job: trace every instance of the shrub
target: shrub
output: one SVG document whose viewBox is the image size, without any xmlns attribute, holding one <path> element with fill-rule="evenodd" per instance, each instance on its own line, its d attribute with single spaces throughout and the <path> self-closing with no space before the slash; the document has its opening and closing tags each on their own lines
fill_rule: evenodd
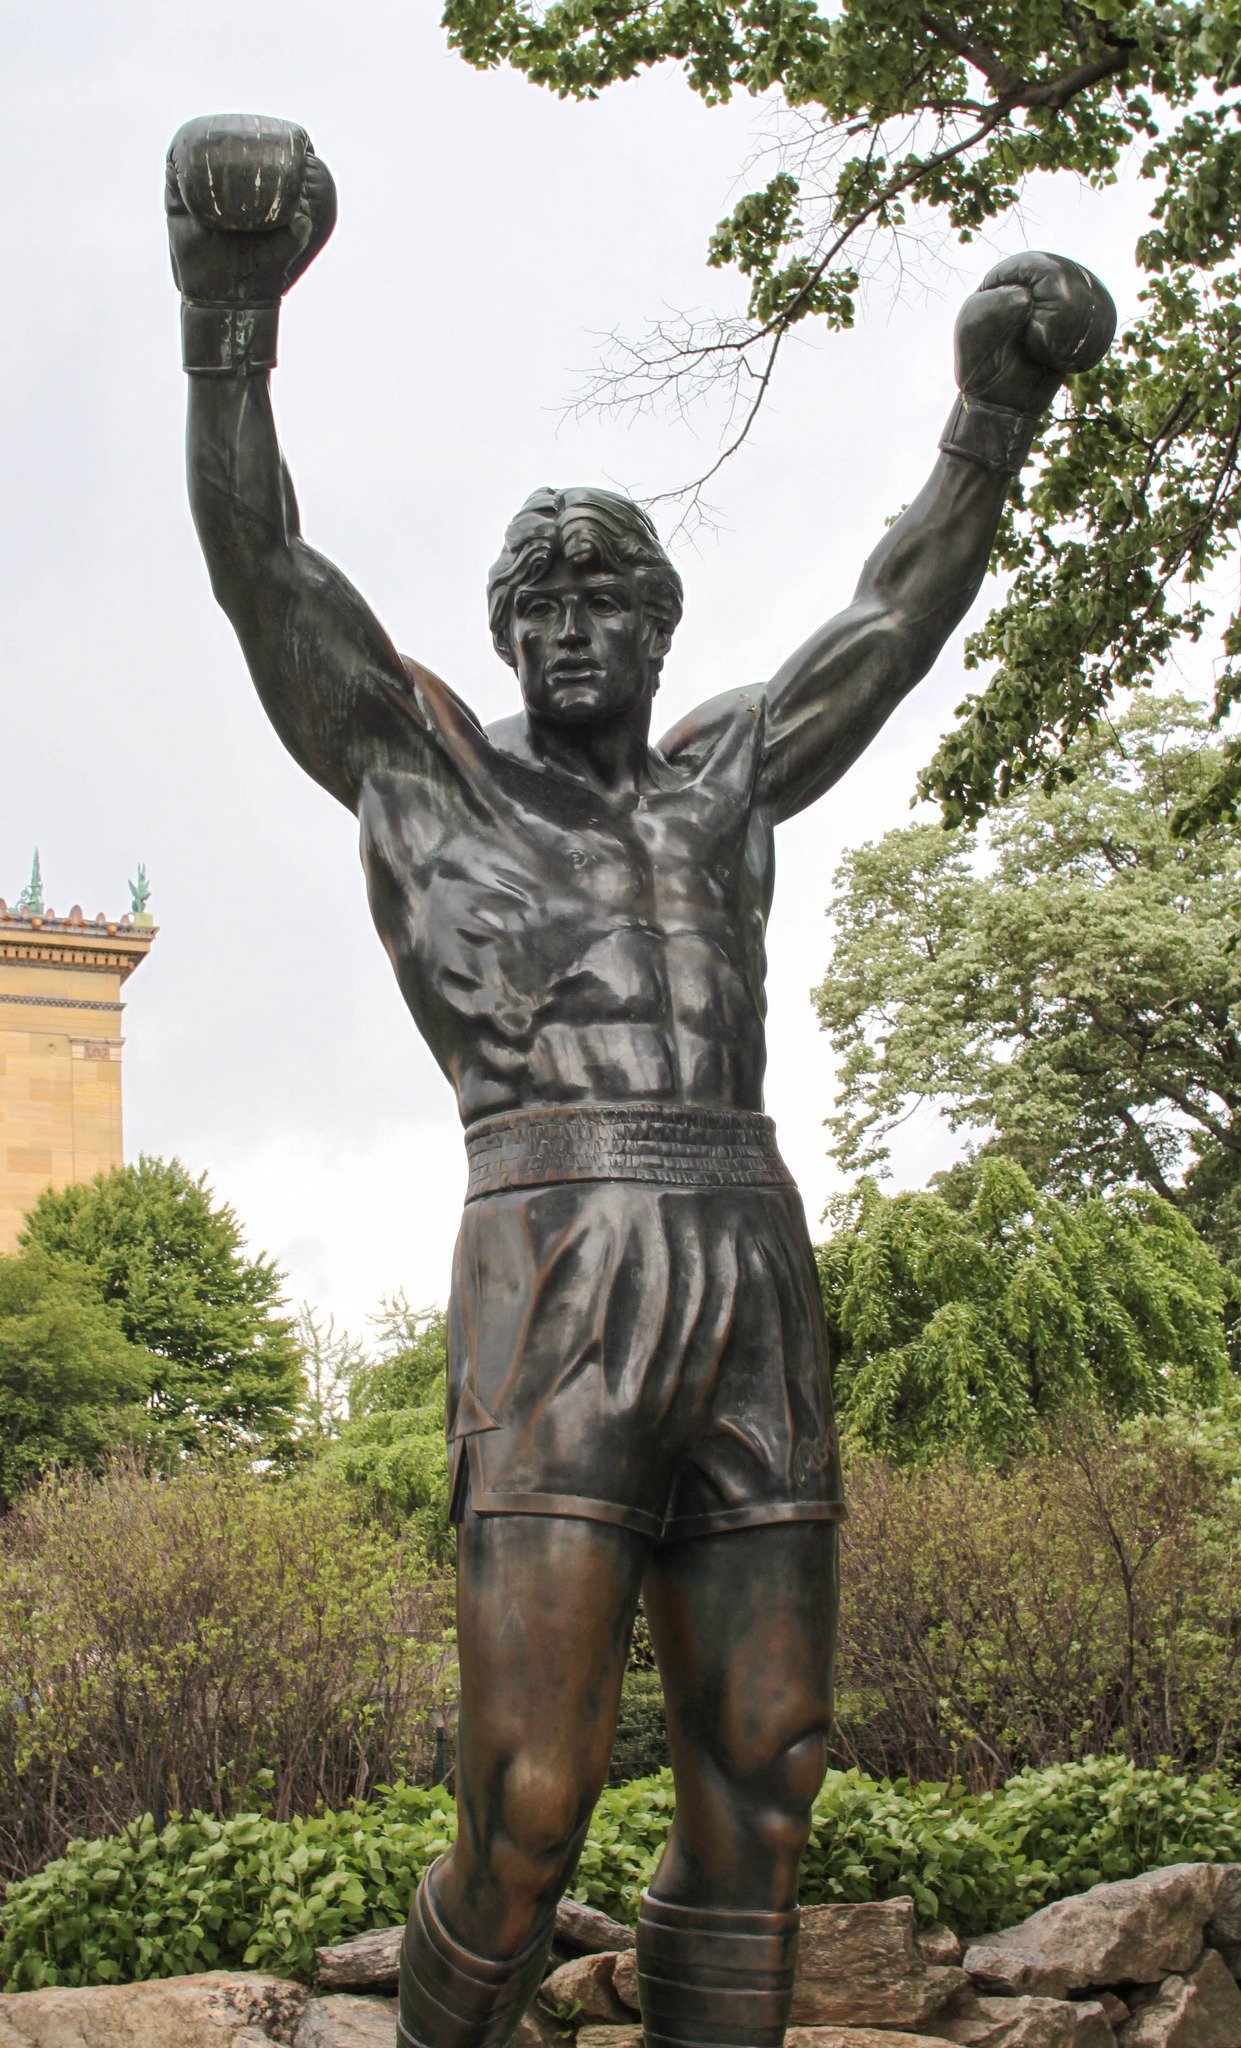
<svg viewBox="0 0 1241 2048">
<path fill-rule="evenodd" d="M 148 1815 L 105 1840 L 74 1842 L 63 1857 L 9 1890 L 0 1919 L 0 1978 L 11 1991 L 46 1985 L 127 1981 L 247 1965 L 310 1978 L 315 1947 L 372 1927 L 402 1922 L 418 1878 L 455 1835 L 455 1811 L 447 1791 L 404 1786 L 387 1793 L 381 1805 L 360 1804 L 342 1812 L 285 1821 L 250 1812 L 224 1822 L 197 1812 L 158 1831 Z"/>
<path fill-rule="evenodd" d="M 670 1761 L 663 1690 L 658 1673 L 653 1669 L 635 1668 L 631 1666 L 625 1673 L 608 1780 L 615 1786 L 652 1775 L 666 1768 Z"/>
<path fill-rule="evenodd" d="M 1241 1832 L 1241 1800 L 1236 1785 L 1214 1772 L 1196 1780 L 1166 1768 L 1146 1770 L 1120 1757 L 1091 1758 L 1076 1764 L 1018 1773 L 997 1792 L 982 1793 L 975 1804 L 978 1815 L 1011 1860 L 1024 1855 L 1031 1870 L 1041 1868 L 1047 1875 L 1026 1885 L 1033 1905 L 1177 1861 L 1223 1861 L 1235 1859 Z"/>
<path fill-rule="evenodd" d="M 1076 1407 L 1114 1418 L 1163 1412 L 1176 1400 L 1220 1400 L 1230 1383 L 1224 1324 L 1225 1286 L 1223 1271 L 1183 1214 L 1146 1190 L 1067 1202 L 1036 1188 L 1014 1160 L 994 1153 L 939 1177 L 939 1188 L 885 1195 L 870 1178 L 832 1204 L 836 1233 L 816 1254 L 835 1362 L 834 1383 L 845 1441 L 908 1464 L 939 1461 L 947 1446 L 963 1457 L 998 1462 L 1037 1445 L 1046 1422 Z"/>
<path fill-rule="evenodd" d="M 456 1545 L 449 1521 L 449 1473 L 445 1431 L 447 1317 L 441 1310 L 414 1311 L 401 1293 L 383 1300 L 372 1321 L 377 1335 L 374 1356 L 360 1355 L 349 1374 L 349 1413 L 337 1436 L 320 1454 L 321 1469 L 350 1485 L 366 1514 L 394 1527 L 413 1523 L 433 1560 L 449 1562 Z"/>
<path fill-rule="evenodd" d="M 1241 1857 L 1241 1795 L 1220 1773 L 1194 1779 L 1166 1768 L 1146 1770 L 1115 1756 L 1019 1774 L 998 1790 L 970 1794 L 962 1785 L 876 1781 L 855 1770 L 829 1772 L 815 1805 L 813 1830 L 801 1869 L 802 1903 L 856 1902 L 911 1895 L 923 1922 L 941 1920 L 967 1935 L 1010 1924 L 1046 1903 L 1097 1883 L 1183 1860 L 1231 1861 Z M 671 1774 L 667 1772 L 606 1791 L 596 1809 L 572 1889 L 573 1895 L 631 1924 L 662 1851 L 675 1809 Z"/>
<path fill-rule="evenodd" d="M 268 1480 L 233 1462 L 193 1468 L 168 1481 L 121 1463 L 99 1481 L 78 1476 L 45 1484 L 6 1519 L 0 1531 L 0 1862 L 11 1872 L 31 1870 L 76 1834 L 103 1832 L 145 1813 L 199 1808 L 220 1818 L 264 1795 L 277 1818 L 343 1804 L 379 1779 L 427 1773 L 448 1666 L 449 1589 L 414 1539 L 361 1523 L 348 1492 L 310 1475 Z"/>
<path fill-rule="evenodd" d="M 305 1820 L 246 1814 L 225 1822 L 197 1813 L 158 1832 L 147 1817 L 106 1840 L 77 1842 L 44 1871 L 10 1887 L 0 1918 L 0 1979 L 10 1991 L 52 1983 L 106 1982 L 241 1965 L 310 1978 L 314 1948 L 370 1927 L 399 1924 L 420 1875 L 454 1838 L 456 1814 L 446 1791 L 398 1786 L 371 1803 Z M 831 1772 L 820 1795 L 801 1882 L 804 1902 L 913 1896 L 922 1920 L 941 1919 L 965 1935 L 1005 1924 L 1084 1885 L 1180 1860 L 1234 1860 L 1241 1856 L 1241 1801 L 1225 1780 L 1146 1770 L 1110 1757 L 1019 1776 L 999 1791 L 971 1795 L 958 1786 L 877 1783 L 856 1772 Z M 574 1895 L 632 1924 L 673 1820 L 673 1787 L 667 1772 L 603 1792 L 572 1885 Z"/>
<path fill-rule="evenodd" d="M 963 1775 L 974 1788 L 998 1784 L 1019 1770 L 1117 1749 L 1143 1765 L 1166 1759 L 1201 1771 L 1229 1760 L 1241 1709 L 1241 1494 L 1225 1421 L 1147 1420 L 1111 1430 L 1081 1416 L 1053 1450 L 1019 1460 L 1001 1473 L 950 1460 L 912 1474 L 877 1458 L 851 1462 L 848 1519 L 842 1527 L 843 1588 L 836 1759 L 881 1776 L 939 1780 Z"/>
<path fill-rule="evenodd" d="M 855 1771 L 829 1774 L 815 1807 L 815 1825 L 802 1869 L 802 1901 L 863 1900 L 911 1895 L 923 1921 L 941 1920 L 967 1935 L 1014 1923 L 1041 1906 L 1094 1884 L 1183 1860 L 1232 1861 L 1241 1849 L 1241 1801 L 1234 1786 L 1215 1773 L 1196 1781 L 1167 1769 L 1145 1770 L 1115 1756 L 1018 1774 L 997 1790 L 972 1795 L 958 1785 L 876 1782 Z"/>
</svg>

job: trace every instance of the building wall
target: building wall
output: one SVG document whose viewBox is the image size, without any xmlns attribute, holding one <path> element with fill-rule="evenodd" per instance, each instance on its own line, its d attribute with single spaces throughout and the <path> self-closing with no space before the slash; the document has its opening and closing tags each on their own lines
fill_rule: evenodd
<svg viewBox="0 0 1241 2048">
<path fill-rule="evenodd" d="M 137 958 L 118 956 L 116 941 L 86 965 L 82 945 L 61 948 L 54 944 L 23 948 L 2 944 L 14 932 L 11 922 L 0 931 L 0 1255 L 13 1251 L 22 1217 L 46 1186 L 86 1180 L 123 1162 L 121 983 L 146 950 L 134 948 Z M 45 959 L 13 957 L 19 950 L 46 952 Z"/>
</svg>

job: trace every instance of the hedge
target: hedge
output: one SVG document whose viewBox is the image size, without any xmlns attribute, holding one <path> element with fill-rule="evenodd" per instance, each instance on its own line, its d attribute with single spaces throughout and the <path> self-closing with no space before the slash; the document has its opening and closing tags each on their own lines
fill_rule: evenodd
<svg viewBox="0 0 1241 2048">
<path fill-rule="evenodd" d="M 400 1923 L 419 1875 L 449 1844 L 456 1828 L 452 1800 L 445 1790 L 398 1786 L 343 1812 L 285 1821 L 252 1813 L 221 1821 L 200 1812 L 157 1831 L 148 1817 L 107 1838 L 78 1842 L 42 1871 L 10 1886 L 0 1916 L 0 1973 L 7 1989 L 131 1980 L 243 1965 L 309 1979 L 315 1948 L 372 1927 Z M 814 1830 L 803 1868 L 802 1901 L 857 1901 L 911 1894 L 923 1921 L 941 1919 L 965 1935 L 1012 1923 L 1044 1903 L 1095 1884 L 1180 1860 L 1241 1860 L 1241 1794 L 1219 1773 L 1199 1778 L 1110 1757 L 1020 1773 L 994 1793 L 869 1779 L 855 1771 L 830 1773 L 816 1804 Z M 573 1886 L 574 1895 L 631 1923 L 672 1822 L 673 1787 L 667 1772 L 602 1793 Z"/>
</svg>

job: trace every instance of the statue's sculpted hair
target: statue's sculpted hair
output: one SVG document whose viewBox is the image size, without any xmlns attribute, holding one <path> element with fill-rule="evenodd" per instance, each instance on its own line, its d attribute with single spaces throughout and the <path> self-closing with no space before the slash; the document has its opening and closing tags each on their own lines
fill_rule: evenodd
<svg viewBox="0 0 1241 2048">
<path fill-rule="evenodd" d="M 609 569 L 632 580 L 642 607 L 671 633 L 681 618 L 683 599 L 682 582 L 646 512 L 626 497 L 595 487 L 575 487 L 559 491 L 545 486 L 527 499 L 506 530 L 503 551 L 488 573 L 488 619 L 497 653 L 511 666 L 516 666 L 510 633 L 513 605 L 518 587 L 539 580 L 559 554 L 574 563 Z"/>
</svg>

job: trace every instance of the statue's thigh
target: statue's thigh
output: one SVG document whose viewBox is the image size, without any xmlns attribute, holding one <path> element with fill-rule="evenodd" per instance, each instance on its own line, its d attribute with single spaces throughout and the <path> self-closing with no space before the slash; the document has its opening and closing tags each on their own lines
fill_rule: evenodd
<svg viewBox="0 0 1241 2048">
<path fill-rule="evenodd" d="M 818 1748 L 830 1722 L 838 1601 L 838 1535 L 834 1521 L 766 1525 L 690 1540 L 659 1552 L 649 1565 L 643 1593 L 662 1675 L 678 1780 L 699 1756 L 737 1783 L 765 1775 L 810 1739 Z"/>
<path fill-rule="evenodd" d="M 459 1789 L 466 1801 L 493 1800 L 502 1783 L 521 1804 L 521 1787 L 543 1786 L 549 1809 L 593 1799 L 606 1776 L 631 1629 L 649 1543 L 634 1532 L 597 1521 L 537 1515 L 470 1515 L 460 1528 L 458 1558 L 458 1645 L 460 1665 Z"/>
</svg>

